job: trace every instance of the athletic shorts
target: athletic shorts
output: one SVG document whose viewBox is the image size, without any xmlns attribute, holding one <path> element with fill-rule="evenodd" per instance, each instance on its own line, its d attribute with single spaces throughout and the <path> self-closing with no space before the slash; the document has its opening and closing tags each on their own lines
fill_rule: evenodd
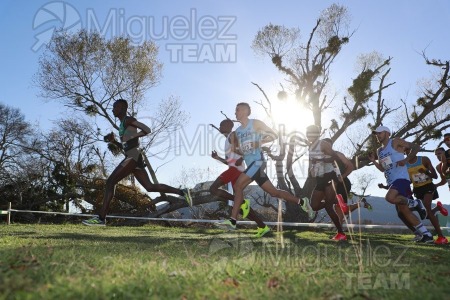
<svg viewBox="0 0 450 300">
<path fill-rule="evenodd" d="M 332 172 L 325 173 L 324 175 L 319 177 L 315 177 L 316 181 L 316 185 L 314 190 L 317 191 L 324 192 L 326 188 L 327 187 L 331 185 L 333 180 L 336 182 L 338 181 L 336 174 L 333 170 Z"/>
<path fill-rule="evenodd" d="M 435 200 L 439 198 L 439 196 L 436 188 L 434 184 L 433 183 L 429 183 L 429 184 L 422 186 L 413 188 L 413 192 L 415 197 L 422 200 L 424 199 L 425 194 L 429 194 L 427 193 L 433 194 L 433 196 L 432 200 Z"/>
<path fill-rule="evenodd" d="M 409 180 L 405 179 L 397 179 L 389 186 L 389 190 L 392 189 L 393 189 L 397 190 L 400 195 L 409 198 L 411 198 L 412 194 L 411 187 L 411 183 Z"/>
<path fill-rule="evenodd" d="M 336 192 L 337 194 L 341 194 L 346 204 L 348 200 L 348 194 L 351 190 L 351 187 L 352 185 L 349 179 L 346 177 L 343 182 L 342 182 L 338 180 L 336 182 Z"/>
<path fill-rule="evenodd" d="M 229 167 L 229 169 L 228 169 L 221 174 L 219 176 L 220 180 L 225 184 L 230 183 L 234 186 L 234 185 L 238 178 L 242 173 L 241 171 L 234 167 Z"/>
<path fill-rule="evenodd" d="M 244 173 L 248 176 L 260 186 L 262 186 L 265 182 L 269 180 L 269 179 L 265 172 L 266 165 L 266 161 L 261 161 L 257 160 L 259 161 L 253 161 L 247 168 L 243 173 Z"/>
<path fill-rule="evenodd" d="M 126 158 L 120 163 L 123 167 L 129 160 L 133 160 L 138 163 L 137 164 L 136 169 L 145 169 L 145 166 L 142 154 L 138 148 L 133 148 L 125 152 Z"/>
</svg>

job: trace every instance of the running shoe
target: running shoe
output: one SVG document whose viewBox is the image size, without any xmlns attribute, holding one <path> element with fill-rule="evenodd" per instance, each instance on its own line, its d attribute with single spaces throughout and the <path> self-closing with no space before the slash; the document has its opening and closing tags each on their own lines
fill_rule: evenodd
<svg viewBox="0 0 450 300">
<path fill-rule="evenodd" d="M 448 241 L 446 237 L 439 237 L 433 242 L 436 244 L 448 244 Z"/>
<path fill-rule="evenodd" d="M 229 231 L 233 231 L 236 230 L 236 225 L 233 225 L 230 220 L 226 220 L 216 223 L 214 223 L 214 226 L 219 227 L 217 228 L 224 229 Z"/>
<path fill-rule="evenodd" d="M 97 216 L 90 219 L 82 221 L 82 224 L 88 226 L 106 226 L 106 221 L 104 220 L 102 220 Z"/>
<path fill-rule="evenodd" d="M 264 236 L 264 235 L 270 231 L 270 228 L 266 225 L 267 226 L 260 228 L 262 227 L 258 227 L 257 229 L 257 233 L 254 236 L 258 238 L 260 238 Z"/>
<path fill-rule="evenodd" d="M 192 200 L 190 192 L 191 191 L 187 188 L 183 189 L 182 188 L 183 195 L 186 201 L 191 208 L 192 206 Z"/>
<path fill-rule="evenodd" d="M 244 219 L 247 218 L 248 215 L 250 211 L 250 200 L 248 199 L 244 199 L 244 201 L 241 205 L 240 207 L 242 211 L 242 214 Z"/>
<path fill-rule="evenodd" d="M 426 235 L 423 235 L 421 239 L 418 241 L 416 242 L 420 243 L 424 243 L 429 244 L 434 243 L 434 241 L 433 236 L 425 234 Z"/>
<path fill-rule="evenodd" d="M 332 240 L 339 241 L 346 241 L 347 239 L 346 235 L 344 233 L 340 233 L 338 232 L 332 239 Z"/>
<path fill-rule="evenodd" d="M 370 211 L 374 210 L 373 209 L 373 208 L 371 204 L 367 202 L 366 198 L 363 197 L 361 200 L 362 203 L 363 201 L 364 207 L 364 208 L 368 209 Z"/>
<path fill-rule="evenodd" d="M 412 240 L 413 242 L 417 242 L 421 240 L 422 239 L 422 235 L 416 234 L 414 238 Z"/>
<path fill-rule="evenodd" d="M 337 194 L 336 197 L 338 201 L 338 204 L 341 210 L 344 214 L 347 214 L 348 212 L 348 207 L 343 198 L 341 194 Z"/>
<path fill-rule="evenodd" d="M 310 207 L 310 202 L 308 198 L 307 197 L 303 197 L 302 199 L 303 203 L 301 206 L 302 210 L 306 212 L 307 213 L 310 220 L 314 218 L 315 217 L 315 213 L 311 206 Z"/>
<path fill-rule="evenodd" d="M 448 211 L 447 209 L 443 207 L 442 203 L 439 200 L 436 205 L 438 208 L 440 213 L 444 216 L 448 216 Z"/>
</svg>

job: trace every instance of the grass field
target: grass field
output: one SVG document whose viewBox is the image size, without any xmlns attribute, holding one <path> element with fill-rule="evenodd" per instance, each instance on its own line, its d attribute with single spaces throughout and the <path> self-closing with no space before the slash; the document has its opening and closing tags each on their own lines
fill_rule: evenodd
<svg viewBox="0 0 450 300">
<path fill-rule="evenodd" d="M 305 230 L 301 229 L 285 230 L 283 234 L 284 249 L 279 235 L 272 233 L 261 239 L 255 239 L 251 229 L 228 233 L 213 229 L 193 227 L 181 228 L 154 226 L 129 227 L 115 226 L 100 228 L 85 227 L 71 224 L 59 225 L 20 225 L 0 226 L 0 299 L 347 299 L 450 299 L 450 247 L 418 244 L 409 241 L 412 236 L 407 235 L 365 232 L 353 242 L 336 243 L 327 238 L 333 233 L 328 230 Z"/>
</svg>

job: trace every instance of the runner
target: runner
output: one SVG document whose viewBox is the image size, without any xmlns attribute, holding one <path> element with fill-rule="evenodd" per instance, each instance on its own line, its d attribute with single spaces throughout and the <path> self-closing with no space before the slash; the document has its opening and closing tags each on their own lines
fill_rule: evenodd
<svg viewBox="0 0 450 300">
<path fill-rule="evenodd" d="M 263 122 L 255 119 L 248 119 L 251 113 L 251 109 L 248 103 L 243 102 L 237 104 L 235 113 L 237 120 L 242 124 L 235 132 L 240 151 L 243 155 L 247 168 L 238 178 L 234 186 L 235 194 L 233 207 L 230 219 L 217 223 L 216 226 L 229 230 L 236 230 L 236 221 L 243 199 L 243 194 L 244 188 L 254 181 L 266 192 L 273 197 L 280 198 L 301 205 L 302 209 L 310 215 L 312 212 L 307 198 L 299 199 L 287 191 L 276 189 L 270 181 L 265 172 L 266 162 L 261 149 L 261 145 L 274 141 L 277 137 L 276 133 Z"/>
<path fill-rule="evenodd" d="M 441 179 L 439 183 L 435 184 L 436 188 L 447 184 L 450 185 L 450 173 L 446 173 L 448 174 L 446 176 L 442 171 L 442 162 L 441 162 L 436 165 L 436 169 Z M 438 201 L 435 208 L 432 210 L 437 210 L 444 216 L 448 216 L 448 211 L 447 209 L 443 207 L 442 202 Z M 440 162 L 443 155 L 444 155 L 445 149 L 441 147 L 436 149 L 435 150 L 435 154 L 437 157 Z"/>
<path fill-rule="evenodd" d="M 439 221 L 432 211 L 431 207 L 432 201 L 438 199 L 439 196 L 435 186 L 432 181 L 438 178 L 436 171 L 428 157 L 424 156 L 410 155 L 411 151 L 410 149 L 407 153 L 410 158 L 407 163 L 407 166 L 410 179 L 413 185 L 413 192 L 416 198 L 421 199 L 427 211 L 427 217 L 435 229 L 438 236 L 435 242 L 437 244 L 447 244 L 448 241 L 443 234 L 439 224 Z"/>
<path fill-rule="evenodd" d="M 116 141 L 113 132 L 105 137 L 105 141 L 115 144 L 125 152 L 125 158 L 114 170 L 107 179 L 106 184 L 102 207 L 98 216 L 83 221 L 82 224 L 89 226 L 106 226 L 106 217 L 110 203 L 114 195 L 115 189 L 115 185 L 121 180 L 132 173 L 140 184 L 149 192 L 171 193 L 185 197 L 189 205 L 192 205 L 188 189 L 182 190 L 163 184 L 152 184 L 146 171 L 141 152 L 139 148 L 139 138 L 149 134 L 151 131 L 149 127 L 132 117 L 127 115 L 128 104 L 126 100 L 120 99 L 113 104 L 112 114 L 121 121 L 119 129 L 119 134 L 121 142 Z"/>
<path fill-rule="evenodd" d="M 343 182 L 338 180 L 335 187 L 337 194 L 342 196 L 342 200 L 344 201 L 345 205 L 339 205 L 335 200 L 334 208 L 342 225 L 344 221 L 344 216 L 343 209 L 347 216 L 352 212 L 361 207 L 361 202 L 364 208 L 371 210 L 372 206 L 367 202 L 367 199 L 363 197 L 359 202 L 348 205 L 348 199 L 351 189 L 352 185 L 350 180 L 349 180 L 348 176 L 354 169 L 354 165 L 344 154 L 340 152 L 335 150 L 336 153 L 340 159 L 340 160 L 336 162 L 338 168 L 335 168 L 337 175 L 343 177 Z M 329 143 L 333 146 L 333 141 L 329 138 L 325 138 L 322 140 Z M 343 206 L 343 208 L 340 207 Z"/>
<path fill-rule="evenodd" d="M 242 156 L 236 153 L 236 137 L 232 130 L 234 123 L 229 119 L 225 119 L 220 123 L 219 130 L 226 138 L 225 145 L 225 158 L 221 158 L 216 151 L 212 151 L 211 157 L 229 166 L 228 170 L 224 171 L 213 183 L 210 188 L 210 193 L 221 198 L 221 199 L 233 201 L 234 197 L 233 195 L 220 187 L 229 183 L 233 186 L 240 175 L 245 169 Z M 244 202 L 241 207 L 243 218 L 249 217 L 247 218 L 257 223 L 258 228 L 255 237 L 261 237 L 270 231 L 270 228 L 260 219 L 256 213 L 250 206 L 250 200 L 244 198 Z"/>
<path fill-rule="evenodd" d="M 446 143 L 445 144 L 449 149 L 445 150 L 444 148 L 440 147 L 435 150 L 439 151 L 438 159 L 440 160 L 441 164 L 440 172 L 444 175 L 447 181 L 449 190 L 450 190 L 450 133 L 446 133 L 445 135 L 444 133 L 444 140 L 438 145 L 442 145 L 442 143 Z"/>
<path fill-rule="evenodd" d="M 318 211 L 323 208 L 324 208 L 337 229 L 337 233 L 332 239 L 336 241 L 342 241 L 347 239 L 342 227 L 339 216 L 337 214 L 334 208 L 334 204 L 336 203 L 337 195 L 335 188 L 339 182 L 343 184 L 343 176 L 338 176 L 335 171 L 334 162 L 339 162 L 339 164 L 345 164 L 338 155 L 332 148 L 332 145 L 328 142 L 320 139 L 320 128 L 315 125 L 309 125 L 306 130 L 306 136 L 310 144 L 309 147 L 309 175 L 316 180 L 316 185 L 311 196 L 311 206 L 314 211 Z M 344 203 L 338 203 L 343 211 L 349 210 Z M 349 174 L 353 168 L 346 170 Z"/>
<path fill-rule="evenodd" d="M 410 207 L 416 209 L 419 213 L 422 219 L 426 218 L 427 212 L 420 199 L 411 199 L 412 193 L 410 187 L 409 175 L 406 165 L 407 161 L 417 154 L 419 146 L 415 144 L 407 142 L 399 138 L 390 139 L 391 132 L 386 126 L 380 126 L 372 132 L 376 137 L 381 146 L 377 151 L 378 162 L 372 152 L 369 156 L 370 161 L 382 172 L 384 172 L 389 188 L 385 198 L 389 203 L 396 205 L 397 209 L 406 220 L 406 224 L 410 224 L 416 232 L 422 235 L 420 242 L 429 243 L 434 243 L 432 235 L 414 214 L 410 211 Z M 405 158 L 404 154 L 407 149 L 411 149 L 410 154 Z"/>
</svg>

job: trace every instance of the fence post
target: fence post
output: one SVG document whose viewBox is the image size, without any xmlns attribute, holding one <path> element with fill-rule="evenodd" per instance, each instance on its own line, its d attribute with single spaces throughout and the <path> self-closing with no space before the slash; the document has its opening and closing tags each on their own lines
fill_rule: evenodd
<svg viewBox="0 0 450 300">
<path fill-rule="evenodd" d="M 8 205 L 7 221 L 7 225 L 10 225 L 10 221 L 11 209 L 11 202 L 9 202 Z"/>
</svg>

